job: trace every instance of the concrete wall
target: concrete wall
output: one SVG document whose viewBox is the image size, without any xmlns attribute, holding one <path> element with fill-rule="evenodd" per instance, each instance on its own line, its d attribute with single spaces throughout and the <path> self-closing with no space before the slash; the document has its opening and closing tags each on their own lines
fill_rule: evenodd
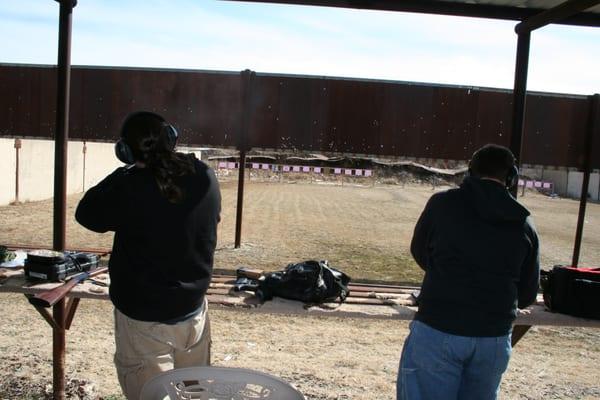
<svg viewBox="0 0 600 400">
<path fill-rule="evenodd" d="M 529 178 L 554 183 L 554 192 L 560 196 L 580 199 L 581 188 L 583 177 L 583 173 L 578 171 L 569 170 L 565 168 L 557 168 L 538 166 L 525 166 L 520 170 L 521 174 Z M 600 174 L 598 170 L 594 170 L 590 175 L 590 180 L 588 190 L 589 198 L 594 201 L 600 201 Z"/>
<path fill-rule="evenodd" d="M 110 143 L 86 143 L 85 182 L 85 186 L 79 191 L 84 191 L 95 185 L 107 175 L 118 167 L 123 165 L 116 157 L 114 151 L 114 144 Z"/>
<path fill-rule="evenodd" d="M 0 205 L 5 205 L 15 200 L 15 185 L 16 153 L 14 147 L 15 139 L 8 139 L 0 138 Z"/>
<path fill-rule="evenodd" d="M 583 173 L 576 171 L 569 171 L 568 178 L 567 197 L 580 198 L 582 181 L 583 181 Z M 590 179 L 588 187 L 588 194 L 589 198 L 595 201 L 600 201 L 600 174 L 597 172 L 595 172 L 590 175 Z"/>
<path fill-rule="evenodd" d="M 21 139 L 22 144 L 19 153 L 19 201 L 31 201 L 47 199 L 53 197 L 54 175 L 54 142 L 50 140 Z M 68 148 L 68 165 L 67 188 L 68 194 L 83 192 L 96 184 L 116 168 L 122 165 L 116 158 L 114 154 L 114 145 L 110 143 L 86 143 L 84 152 L 84 143 L 79 141 L 70 141 Z M 575 171 L 538 166 L 523 166 L 520 173 L 532 179 L 554 182 L 554 192 L 561 196 L 579 198 L 583 173 Z M 2 139 L 0 141 L 0 206 L 8 204 L 16 200 L 15 188 L 16 176 L 16 151 L 14 147 L 15 139 Z M 600 173 L 596 170 L 591 174 L 589 189 L 590 198 L 594 201 L 600 201 Z M 198 158 L 202 158 L 202 149 L 182 147 L 178 151 L 187 152 L 194 152 Z"/>
<path fill-rule="evenodd" d="M 557 169 L 544 169 L 541 179 L 545 181 L 553 182 L 554 186 L 554 192 L 561 196 L 567 196 L 568 172 L 566 169 L 559 170 Z"/>
<path fill-rule="evenodd" d="M 15 139 L 9 139 L 1 138 L 0 146 L 0 207 L 15 201 L 33 201 L 47 199 L 53 197 L 54 183 L 54 141 L 47 140 L 21 139 L 21 148 L 19 152 L 19 199 L 16 198 L 16 151 L 14 147 Z M 85 154 L 84 143 L 80 141 L 70 141 L 68 145 L 67 194 L 83 192 L 96 184 L 116 168 L 123 165 L 114 155 L 114 143 L 85 143 Z M 182 147 L 178 151 L 195 153 L 197 157 L 201 158 L 201 149 Z"/>
<path fill-rule="evenodd" d="M 46 140 L 37 140 L 30 139 L 26 140 L 21 140 L 22 146 L 20 150 L 18 178 L 19 180 L 19 198 L 10 200 L 27 201 L 31 201 L 47 199 L 53 196 L 54 184 L 54 142 Z M 82 150 L 83 146 L 83 142 L 69 142 L 68 148 L 67 177 L 67 193 L 73 193 L 82 191 L 83 172 L 83 154 Z M 14 170 L 10 175 L 14 178 Z"/>
<path fill-rule="evenodd" d="M 29 201 L 46 199 L 52 196 L 53 190 L 54 169 L 52 168 L 54 161 L 54 142 L 45 140 L 22 140 L 22 147 L 20 151 L 20 159 L 18 175 L 20 191 L 18 201 Z"/>
<path fill-rule="evenodd" d="M 0 139 L 0 171 L 2 171 L 0 182 L 0 206 L 16 201 L 33 201 L 47 199 L 53 197 L 54 185 L 54 142 L 47 140 L 21 139 L 21 147 L 19 151 L 19 168 L 18 175 L 19 189 L 18 200 L 16 196 L 16 151 L 14 147 L 15 139 Z M 97 143 L 87 144 L 87 151 L 85 155 L 83 151 L 84 143 L 79 141 L 70 141 L 68 145 L 67 180 L 67 194 L 81 192 L 94 185 L 115 168 L 121 164 L 114 156 L 113 144 L 105 143 Z"/>
<path fill-rule="evenodd" d="M 590 179 L 588 191 L 590 198 L 596 201 L 600 201 L 600 173 L 597 172 L 590 175 Z"/>
</svg>

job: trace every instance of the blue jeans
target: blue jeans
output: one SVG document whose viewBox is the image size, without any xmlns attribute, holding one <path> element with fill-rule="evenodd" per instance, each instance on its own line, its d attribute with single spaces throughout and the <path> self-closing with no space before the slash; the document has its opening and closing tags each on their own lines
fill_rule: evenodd
<svg viewBox="0 0 600 400">
<path fill-rule="evenodd" d="M 397 400 L 481 400 L 496 399 L 502 375 L 507 368 L 511 352 L 511 335 L 496 337 L 471 337 L 452 335 L 437 330 L 415 319 L 410 326 L 410 333 L 404 344 L 397 381 Z"/>
</svg>

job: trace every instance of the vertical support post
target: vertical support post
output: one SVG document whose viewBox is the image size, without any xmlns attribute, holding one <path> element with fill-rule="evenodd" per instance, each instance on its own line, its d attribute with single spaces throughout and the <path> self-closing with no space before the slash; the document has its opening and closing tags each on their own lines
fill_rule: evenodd
<svg viewBox="0 0 600 400">
<path fill-rule="evenodd" d="M 585 152 L 583 163 L 583 168 L 584 172 L 580 198 L 580 202 L 572 261 L 572 267 L 578 267 L 585 217 L 591 168 L 592 149 L 594 133 L 600 130 L 600 95 L 596 94 L 590 97 L 590 104 L 588 117 L 587 130 L 583 148 Z"/>
<path fill-rule="evenodd" d="M 529 54 L 530 42 L 530 31 L 522 33 L 518 33 L 517 50 L 516 56 L 515 75 L 513 94 L 512 127 L 510 141 L 510 148 L 516 159 L 516 165 L 521 166 L 521 154 L 524 125 L 524 119 L 526 103 L 526 94 Z M 511 337 L 511 345 L 514 346 L 523 337 L 530 327 L 529 325 L 515 325 Z M 518 190 L 518 184 L 509 190 L 516 199 Z"/>
<path fill-rule="evenodd" d="M 86 162 L 87 148 L 86 141 L 84 141 L 83 144 L 82 152 L 83 154 L 83 164 L 82 183 L 82 192 L 85 192 L 86 188 L 85 186 L 86 174 Z"/>
<path fill-rule="evenodd" d="M 241 234 L 243 211 L 244 183 L 245 177 L 246 151 L 242 149 L 239 153 L 238 190 L 236 216 L 235 244 L 235 248 L 239 248 L 241 244 Z"/>
<path fill-rule="evenodd" d="M 526 92 L 528 68 L 530 41 L 530 32 L 518 33 L 517 51 L 516 56 L 515 77 L 513 95 L 512 130 L 511 129 L 510 148 L 516 159 L 517 165 L 521 165 L 521 155 L 522 141 L 524 126 L 524 119 L 526 103 Z M 511 189 L 511 192 L 516 198 L 517 194 L 518 185 Z"/>
<path fill-rule="evenodd" d="M 17 138 L 14 143 L 16 162 L 15 167 L 15 198 L 14 202 L 17 203 L 19 202 L 19 188 L 20 156 L 20 150 L 22 146 L 22 144 L 21 139 Z"/>
<path fill-rule="evenodd" d="M 53 249 L 60 251 L 65 250 L 66 210 L 67 153 L 70 89 L 70 73 L 71 67 L 70 63 L 71 41 L 72 11 L 77 0 L 57 0 L 60 4 L 58 57 L 57 76 L 57 94 L 55 140 L 54 199 L 53 222 Z"/>
<path fill-rule="evenodd" d="M 57 327 L 53 327 L 53 400 L 65 400 L 65 378 L 64 374 L 66 341 L 65 328 L 65 299 L 63 298 L 53 306 L 53 319 L 57 322 Z"/>
<path fill-rule="evenodd" d="M 54 197 L 53 224 L 53 248 L 62 252 L 65 248 L 66 226 L 66 196 L 68 133 L 70 90 L 70 74 L 71 66 L 70 62 L 71 44 L 72 12 L 78 0 L 56 0 L 60 3 L 59 22 L 59 33 L 57 75 L 57 93 L 55 139 Z M 53 399 L 58 400 L 65 400 L 65 345 L 66 341 L 65 334 L 65 304 L 63 299 L 53 307 L 54 318 L 58 323 L 58 328 L 53 328 Z"/>
<path fill-rule="evenodd" d="M 235 248 L 239 248 L 241 244 L 241 235 L 243 212 L 244 181 L 245 175 L 246 153 L 249 147 L 248 138 L 248 133 L 250 121 L 252 101 L 252 86 L 255 75 L 255 71 L 245 70 L 241 74 L 241 82 L 242 102 L 240 134 L 238 140 L 239 158 L 238 181 L 237 203 L 236 216 L 235 243 Z"/>
</svg>

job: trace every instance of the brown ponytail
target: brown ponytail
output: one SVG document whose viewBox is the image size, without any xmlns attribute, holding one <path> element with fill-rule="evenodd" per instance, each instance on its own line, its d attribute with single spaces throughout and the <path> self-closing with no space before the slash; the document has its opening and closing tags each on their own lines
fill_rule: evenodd
<svg viewBox="0 0 600 400">
<path fill-rule="evenodd" d="M 174 180 L 175 178 L 195 173 L 194 159 L 196 157 L 192 154 L 186 154 L 174 152 L 161 153 L 158 157 L 148 160 L 148 167 L 153 175 L 163 196 L 171 203 L 180 203 L 183 199 L 185 194 L 182 188 L 177 185 Z"/>
<path fill-rule="evenodd" d="M 176 178 L 195 173 L 195 155 L 175 152 L 173 146 L 167 135 L 167 125 L 164 119 L 156 113 L 142 111 L 134 113 L 127 118 L 121 130 L 121 136 L 131 149 L 132 154 L 135 160 L 144 163 L 154 177 L 162 195 L 171 203 L 180 203 L 185 197 L 184 190 L 176 184 Z"/>
</svg>

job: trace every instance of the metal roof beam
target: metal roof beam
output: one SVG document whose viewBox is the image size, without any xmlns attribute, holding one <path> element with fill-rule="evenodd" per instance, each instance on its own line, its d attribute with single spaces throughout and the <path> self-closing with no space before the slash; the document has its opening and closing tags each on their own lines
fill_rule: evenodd
<svg viewBox="0 0 600 400">
<path fill-rule="evenodd" d="M 64 3 L 62 2 L 66 1 L 68 5 L 70 3 L 71 8 L 74 8 L 77 4 L 78 0 L 54 0 L 59 3 Z"/>
<path fill-rule="evenodd" d="M 400 1 L 380 0 L 222 0 L 226 1 L 238 1 L 260 3 L 272 3 L 298 5 L 377 10 L 388 11 L 426 13 L 425 14 L 445 15 L 482 18 L 522 21 L 544 12 L 544 9 L 494 5 L 474 3 L 464 3 L 456 1 L 422 0 L 404 0 Z M 555 22 L 556 24 L 600 27 L 600 18 L 598 14 L 589 12 L 572 15 Z"/>
<path fill-rule="evenodd" d="M 515 30 L 517 34 L 531 32 L 546 25 L 559 22 L 564 19 L 579 13 L 596 5 L 600 4 L 600 0 L 569 0 L 551 9 L 549 9 L 531 17 L 516 25 Z M 598 16 L 598 20 L 600 21 L 600 16 Z"/>
</svg>

